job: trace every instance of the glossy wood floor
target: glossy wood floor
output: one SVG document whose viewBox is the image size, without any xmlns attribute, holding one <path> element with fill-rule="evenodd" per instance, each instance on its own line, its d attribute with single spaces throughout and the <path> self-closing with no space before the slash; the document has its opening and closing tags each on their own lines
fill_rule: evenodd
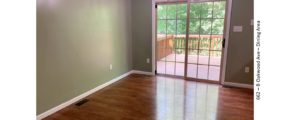
<svg viewBox="0 0 290 120">
<path fill-rule="evenodd" d="M 44 119 L 45 120 L 217 120 L 253 120 L 253 90 L 231 88 L 225 88 L 218 85 L 195 82 L 182 80 L 182 79 L 157 76 L 150 76 L 133 74 L 87 97 L 88 102 L 80 106 L 72 105 Z"/>
</svg>

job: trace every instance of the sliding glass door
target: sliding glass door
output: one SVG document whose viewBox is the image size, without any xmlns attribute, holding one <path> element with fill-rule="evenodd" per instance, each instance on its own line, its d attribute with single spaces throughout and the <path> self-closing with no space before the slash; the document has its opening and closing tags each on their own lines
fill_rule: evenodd
<svg viewBox="0 0 290 120">
<path fill-rule="evenodd" d="M 157 11 L 157 39 L 156 43 L 157 47 L 157 72 L 158 74 L 162 74 L 178 76 L 184 76 L 185 56 L 185 42 L 186 30 L 187 8 L 187 4 L 170 4 L 166 5 L 159 5 Z"/>
<path fill-rule="evenodd" d="M 156 48 L 157 62 L 156 66 L 157 74 L 161 74 L 179 76 L 183 76 L 187 78 L 191 78 L 200 80 L 204 80 L 219 81 L 222 49 L 223 31 L 224 25 L 225 5 L 225 1 L 213 1 L 209 2 L 194 2 L 190 3 L 188 12 L 187 9 L 187 2 L 164 4 L 159 4 L 157 8 L 157 35 Z M 189 21 L 187 24 L 187 15 L 189 15 Z M 189 28 L 187 32 L 187 27 Z M 184 60 L 187 58 L 187 61 Z"/>
<path fill-rule="evenodd" d="M 213 2 L 191 3 L 190 6 L 190 18 L 189 29 L 188 50 L 187 77 L 194 78 L 210 80 L 218 81 L 219 80 L 222 49 L 223 31 L 224 23 L 225 5 L 225 1 L 216 1 L 218 2 Z"/>
</svg>

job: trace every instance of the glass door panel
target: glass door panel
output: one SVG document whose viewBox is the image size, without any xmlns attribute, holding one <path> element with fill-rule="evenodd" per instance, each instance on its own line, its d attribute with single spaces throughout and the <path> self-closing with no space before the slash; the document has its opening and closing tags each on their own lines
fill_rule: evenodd
<svg viewBox="0 0 290 120">
<path fill-rule="evenodd" d="M 198 58 L 198 63 L 196 64 L 207 65 L 208 65 L 209 59 L 209 51 L 207 50 L 197 50 L 199 51 Z"/>
<path fill-rule="evenodd" d="M 188 49 L 188 62 L 187 64 L 188 68 L 187 73 L 187 77 L 200 79 L 217 81 L 219 80 L 220 70 L 221 57 L 223 33 L 224 20 L 225 8 L 225 1 L 216 1 L 212 2 L 191 3 L 190 14 L 189 32 Z M 197 52 L 193 52 L 194 49 Z"/>
<path fill-rule="evenodd" d="M 157 10 L 157 45 L 156 43 L 157 54 L 162 52 L 158 52 L 163 50 L 163 53 L 158 55 L 157 66 L 157 74 L 161 74 L 179 76 L 184 76 L 185 57 L 186 39 L 185 41 L 186 35 L 186 28 L 187 8 L 187 4 L 161 4 L 163 5 L 158 5 Z M 165 36 L 165 38 L 163 39 L 159 39 L 163 37 Z"/>
<path fill-rule="evenodd" d="M 198 65 L 198 69 L 197 67 L 198 71 L 197 69 L 198 74 L 197 78 L 200 79 L 208 79 L 208 65 Z"/>
<path fill-rule="evenodd" d="M 166 16 L 166 7 L 164 6 L 159 6 L 159 9 L 157 9 L 157 14 L 158 14 L 156 23 L 157 23 L 156 29 L 157 33 L 156 38 L 156 64 L 158 67 L 156 68 L 156 72 L 157 70 L 159 74 L 165 74 L 166 72 L 166 64 L 165 60 L 166 54 L 165 50 L 166 48 L 166 42 L 167 38 L 166 33 L 166 23 L 167 25 Z"/>
<path fill-rule="evenodd" d="M 219 76 L 220 72 L 219 74 L 220 68 L 219 66 L 210 66 L 209 69 L 209 78 L 207 79 L 211 80 L 215 80 L 218 81 L 219 80 Z"/>
<path fill-rule="evenodd" d="M 204 2 L 201 0 L 200 2 L 196 2 L 190 3 L 189 13 L 187 13 L 187 2 L 179 3 L 163 4 L 159 4 L 157 8 L 157 23 L 157 27 L 156 54 L 157 58 L 156 62 L 157 74 L 161 74 L 177 76 L 183 76 L 187 73 L 185 77 L 194 78 L 202 80 L 210 80 L 217 81 L 219 80 L 221 60 L 222 48 L 223 32 L 225 12 L 225 1 L 218 1 Z M 184 67 L 188 67 L 186 71 L 184 71 Z M 187 14 L 191 15 L 187 18 Z M 187 19 L 190 21 L 187 24 Z M 187 30 L 187 26 L 189 27 L 188 32 Z M 185 58 L 188 58 L 186 63 Z"/>
<path fill-rule="evenodd" d="M 195 64 L 188 64 L 187 69 L 187 77 L 194 78 L 198 77 L 197 76 L 197 65 Z"/>
</svg>

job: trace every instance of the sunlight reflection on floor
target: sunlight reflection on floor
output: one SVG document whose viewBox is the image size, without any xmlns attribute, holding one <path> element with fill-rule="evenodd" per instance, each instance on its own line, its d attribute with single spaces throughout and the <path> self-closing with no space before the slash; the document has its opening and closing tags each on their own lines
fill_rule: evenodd
<svg viewBox="0 0 290 120">
<path fill-rule="evenodd" d="M 215 85 L 200 83 L 190 81 L 186 81 L 181 79 L 162 77 L 159 76 L 157 82 L 157 116 L 156 116 L 158 120 L 212 120 L 216 119 L 218 99 L 219 86 Z"/>
</svg>

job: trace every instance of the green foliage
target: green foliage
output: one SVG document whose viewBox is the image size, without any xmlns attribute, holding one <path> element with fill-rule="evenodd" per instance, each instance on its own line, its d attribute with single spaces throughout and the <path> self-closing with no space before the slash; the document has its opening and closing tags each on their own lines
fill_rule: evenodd
<svg viewBox="0 0 290 120">
<path fill-rule="evenodd" d="M 182 19 L 184 20 L 177 20 L 177 34 L 186 34 L 186 19 Z"/>
<path fill-rule="evenodd" d="M 198 19 L 191 19 L 190 21 L 189 34 L 199 35 L 197 34 L 199 34 L 200 26 L 200 20 Z"/>
<path fill-rule="evenodd" d="M 200 12 L 200 17 L 203 18 L 212 18 L 213 4 L 213 2 L 206 2 L 204 3 L 199 3 L 200 5 L 200 11 L 199 14 Z"/>
<path fill-rule="evenodd" d="M 222 34 L 223 32 L 223 24 L 225 9 L 225 1 L 220 1 L 218 2 L 211 2 L 195 3 L 191 4 L 190 13 L 190 24 L 189 33 L 192 34 L 203 34 L 208 35 L 212 33 L 213 34 Z M 160 34 L 172 34 L 186 34 L 186 25 L 187 9 L 187 5 L 185 4 L 178 4 L 174 5 L 170 4 L 172 5 L 159 5 L 157 11 L 158 27 L 157 32 Z"/>
<path fill-rule="evenodd" d="M 224 18 L 225 12 L 225 3 L 227 2 L 223 1 L 218 1 L 220 2 L 215 2 L 214 4 L 213 17 L 216 18 Z"/>
<path fill-rule="evenodd" d="M 166 13 L 167 5 L 159 5 L 157 11 L 157 15 L 158 17 L 156 18 L 161 19 L 166 19 Z"/>
<path fill-rule="evenodd" d="M 166 32 L 166 20 L 158 20 L 157 26 L 158 25 L 157 31 L 160 35 L 161 32 L 161 34 L 165 34 Z"/>
<path fill-rule="evenodd" d="M 223 34 L 225 7 L 225 1 L 217 1 L 219 2 L 214 2 L 192 3 L 190 7 L 189 35 L 219 35 Z M 169 5 L 159 5 L 157 11 L 157 17 L 158 21 L 157 26 L 157 30 L 158 34 L 177 35 L 181 35 L 179 34 L 186 35 L 186 28 L 187 8 L 187 4 L 171 4 Z M 218 51 L 211 51 L 207 50 L 211 45 L 211 50 L 221 50 L 222 48 L 221 44 L 223 39 L 219 38 L 211 38 L 213 39 L 203 37 L 199 38 L 191 38 L 188 40 L 189 50 L 189 54 L 195 55 L 200 54 L 198 55 L 203 55 L 220 56 L 222 52 Z M 184 38 L 175 38 L 173 45 L 175 49 L 174 48 L 174 52 L 178 54 L 185 54 L 185 42 Z M 198 51 L 195 49 L 205 49 Z"/>
<path fill-rule="evenodd" d="M 223 33 L 224 21 L 223 23 L 224 19 L 213 19 L 212 28 L 212 34 L 217 35 L 223 34 Z"/>
<path fill-rule="evenodd" d="M 167 5 L 167 10 L 166 8 L 167 13 L 166 11 L 167 19 L 176 19 L 176 14 L 177 10 L 176 9 L 176 5 Z"/>
<path fill-rule="evenodd" d="M 210 35 L 211 33 L 211 27 L 212 23 L 211 25 L 212 21 L 211 19 L 201 19 L 200 34 L 203 35 Z"/>
<path fill-rule="evenodd" d="M 185 4 L 180 4 L 178 5 L 177 6 L 177 19 L 186 19 L 187 17 L 187 5 Z"/>
<path fill-rule="evenodd" d="M 200 18 L 201 4 L 191 4 L 190 7 L 190 18 Z"/>
<path fill-rule="evenodd" d="M 176 34 L 176 20 L 168 20 L 167 23 L 167 34 Z"/>
</svg>

